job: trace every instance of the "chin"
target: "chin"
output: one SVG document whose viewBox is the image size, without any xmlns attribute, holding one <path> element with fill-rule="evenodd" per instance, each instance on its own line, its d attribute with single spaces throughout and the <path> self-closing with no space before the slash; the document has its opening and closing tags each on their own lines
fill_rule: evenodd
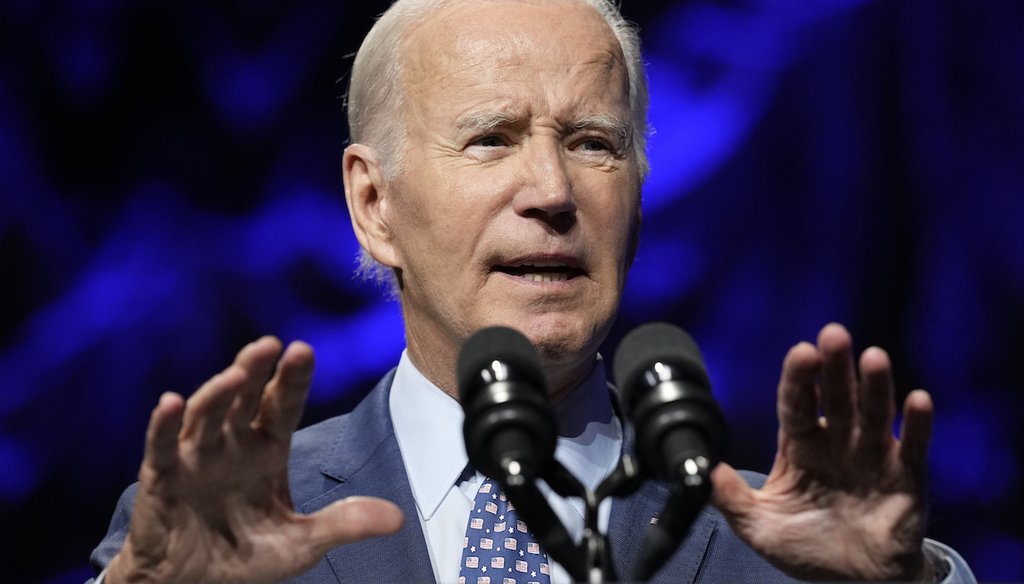
<svg viewBox="0 0 1024 584">
<path fill-rule="evenodd" d="M 570 317 L 566 315 L 555 314 L 534 318 L 523 319 L 510 326 L 524 333 L 534 345 L 545 368 L 579 365 L 592 359 L 610 329 L 610 321 L 602 324 Z"/>
</svg>

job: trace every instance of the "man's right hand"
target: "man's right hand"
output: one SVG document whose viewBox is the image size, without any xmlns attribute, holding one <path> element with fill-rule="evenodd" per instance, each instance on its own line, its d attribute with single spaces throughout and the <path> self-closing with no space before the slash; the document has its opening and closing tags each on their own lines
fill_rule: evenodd
<svg viewBox="0 0 1024 584">
<path fill-rule="evenodd" d="M 267 336 L 241 349 L 232 365 L 209 380 L 187 401 L 177 394 L 165 393 L 151 415 L 129 533 L 123 547 L 109 564 L 104 581 L 109 584 L 135 583 L 241 583 L 278 582 L 308 570 L 333 546 L 396 532 L 403 522 L 402 512 L 392 503 L 376 498 L 347 498 L 310 515 L 295 513 L 290 496 L 287 471 L 291 437 L 298 424 L 310 384 L 314 362 L 312 349 L 306 343 L 294 342 L 282 353 L 279 340 Z"/>
</svg>

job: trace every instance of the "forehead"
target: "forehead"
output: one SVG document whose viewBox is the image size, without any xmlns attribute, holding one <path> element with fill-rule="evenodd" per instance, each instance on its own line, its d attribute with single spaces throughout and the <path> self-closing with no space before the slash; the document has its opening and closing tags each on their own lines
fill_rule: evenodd
<svg viewBox="0 0 1024 584">
<path fill-rule="evenodd" d="M 549 92 L 574 88 L 572 102 L 628 100 L 628 82 L 620 46 L 609 26 L 595 9 L 577 0 L 481 0 L 456 2 L 433 13 L 405 39 L 402 83 L 407 94 L 414 103 L 437 101 L 442 98 L 469 93 L 503 92 L 507 101 L 515 101 L 519 93 L 529 93 L 544 88 Z"/>
</svg>

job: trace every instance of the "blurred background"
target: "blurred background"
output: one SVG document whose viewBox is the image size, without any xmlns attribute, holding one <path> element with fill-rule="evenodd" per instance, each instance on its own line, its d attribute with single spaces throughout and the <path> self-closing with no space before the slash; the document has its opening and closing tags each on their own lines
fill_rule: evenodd
<svg viewBox="0 0 1024 584">
<path fill-rule="evenodd" d="M 352 54 L 386 1 L 130 2 L 123 0 L 9 0 L 0 5 L 0 542 L 5 582 L 78 583 L 89 577 L 88 554 L 103 535 L 119 493 L 137 474 L 147 417 L 162 390 L 190 391 L 229 362 L 238 348 L 262 333 L 304 339 L 317 347 L 319 366 L 304 424 L 347 410 L 396 361 L 403 345 L 398 305 L 352 277 L 357 248 L 342 198 L 339 159 L 347 138 L 342 101 Z M 895 358 L 899 398 L 919 385 L 931 389 L 938 407 L 932 459 L 930 534 L 960 550 L 983 581 L 1024 580 L 1024 505 L 1021 501 L 1024 273 L 1024 3 L 987 0 L 722 0 L 625 2 L 622 11 L 641 26 L 652 92 L 651 178 L 645 188 L 645 226 L 623 309 L 604 354 L 611 354 L 622 334 L 645 320 L 670 320 L 687 328 L 701 344 L 735 441 L 728 459 L 735 465 L 766 472 L 775 450 L 774 395 L 780 362 L 787 348 L 835 319 L 849 325 L 858 347 L 884 345 Z"/>
</svg>

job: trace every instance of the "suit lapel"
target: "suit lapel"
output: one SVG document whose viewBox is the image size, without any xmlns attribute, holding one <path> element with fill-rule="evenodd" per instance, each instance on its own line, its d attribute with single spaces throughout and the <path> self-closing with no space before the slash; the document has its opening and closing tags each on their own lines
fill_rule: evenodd
<svg viewBox="0 0 1024 584">
<path fill-rule="evenodd" d="M 328 552 L 327 559 L 339 582 L 434 582 L 434 577 L 429 555 L 418 518 L 418 514 L 393 429 L 388 406 L 388 397 L 394 372 L 384 378 L 347 418 L 332 448 L 321 464 L 324 489 L 322 494 L 300 506 L 303 512 L 310 513 L 348 496 L 376 496 L 395 502 L 406 516 L 403 526 L 396 535 L 371 539 L 338 547 Z"/>
<path fill-rule="evenodd" d="M 613 566 L 620 580 L 630 581 L 648 527 L 663 509 L 669 490 L 662 484 L 648 479 L 635 493 L 623 499 L 617 498 L 613 500 L 608 529 Z M 649 582 L 695 583 L 717 525 L 714 516 L 703 510 L 698 515 L 679 548 Z M 635 454 L 635 438 L 631 427 L 624 426 L 623 453 Z M 613 396 L 613 405 L 618 403 Z"/>
<path fill-rule="evenodd" d="M 629 581 L 638 558 L 648 526 L 661 511 L 668 493 L 665 487 L 658 483 L 647 482 L 630 497 L 613 501 L 609 526 L 609 537 L 614 567 L 621 581 Z M 703 510 L 698 516 L 679 548 L 660 571 L 656 573 L 650 582 L 694 583 L 709 547 L 716 525 L 714 518 Z"/>
</svg>

